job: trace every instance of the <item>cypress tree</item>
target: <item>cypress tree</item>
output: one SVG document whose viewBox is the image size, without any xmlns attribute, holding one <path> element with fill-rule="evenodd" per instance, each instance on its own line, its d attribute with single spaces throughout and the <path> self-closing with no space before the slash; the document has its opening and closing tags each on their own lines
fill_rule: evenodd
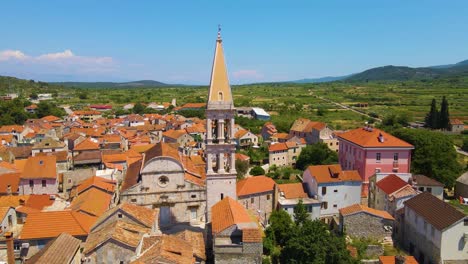
<svg viewBox="0 0 468 264">
<path fill-rule="evenodd" d="M 436 104 L 436 100 L 435 97 L 432 101 L 430 111 L 426 116 L 425 121 L 425 126 L 431 128 L 431 129 L 435 129 L 438 128 L 438 115 L 439 115 Z"/>
<path fill-rule="evenodd" d="M 444 129 L 449 129 L 449 117 L 448 100 L 447 102 L 445 95 L 442 100 L 440 113 L 439 118 L 439 128 Z"/>
</svg>

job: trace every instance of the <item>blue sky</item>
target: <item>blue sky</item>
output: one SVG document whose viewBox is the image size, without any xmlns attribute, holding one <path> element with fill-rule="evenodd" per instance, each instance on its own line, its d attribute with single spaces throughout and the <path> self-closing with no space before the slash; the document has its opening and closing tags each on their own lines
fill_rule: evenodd
<svg viewBox="0 0 468 264">
<path fill-rule="evenodd" d="M 377 66 L 390 65 L 424 66 L 454 63 L 468 58 L 468 1 L 462 0 L 444 1 L 410 1 L 406 0 L 380 1 L 347 1 L 238 1 L 91 1 L 26 1 L 17 0 L 0 2 L 0 74 L 47 81 L 117 81 L 149 79 L 172 83 L 208 84 L 218 24 L 222 24 L 222 35 L 231 83 L 241 83 L 289 80 L 349 74 Z"/>
</svg>

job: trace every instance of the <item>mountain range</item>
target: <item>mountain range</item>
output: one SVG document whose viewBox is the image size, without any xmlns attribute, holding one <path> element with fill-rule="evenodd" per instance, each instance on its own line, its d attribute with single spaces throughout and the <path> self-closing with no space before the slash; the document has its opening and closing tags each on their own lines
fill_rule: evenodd
<svg viewBox="0 0 468 264">
<path fill-rule="evenodd" d="M 459 75 L 468 76 L 468 59 L 460 62 L 453 64 L 424 67 L 418 67 L 414 68 L 405 66 L 395 66 L 391 65 L 380 67 L 372 68 L 359 73 L 342 76 L 328 77 L 309 79 L 304 79 L 292 81 L 288 83 L 315 83 L 337 81 L 396 81 L 419 80 L 428 80 Z"/>
</svg>

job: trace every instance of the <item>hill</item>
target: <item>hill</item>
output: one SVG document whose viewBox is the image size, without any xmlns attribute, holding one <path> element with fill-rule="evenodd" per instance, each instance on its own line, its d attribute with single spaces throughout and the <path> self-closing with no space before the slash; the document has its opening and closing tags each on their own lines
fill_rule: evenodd
<svg viewBox="0 0 468 264">
<path fill-rule="evenodd" d="M 393 81 L 426 80 L 430 80 L 443 78 L 462 77 L 468 77 L 468 60 L 466 60 L 455 64 L 413 68 L 404 66 L 392 66 L 392 65 L 374 68 L 353 75 L 343 80 L 346 81 L 355 81 L 359 82 L 366 81 Z"/>
<path fill-rule="evenodd" d="M 352 76 L 352 73 L 351 75 L 341 76 L 329 76 L 317 78 L 309 78 L 291 81 L 287 82 L 290 83 L 295 83 L 299 84 L 304 83 L 317 83 L 330 82 L 342 80 Z"/>
<path fill-rule="evenodd" d="M 123 82 L 63 82 L 53 83 L 55 84 L 62 85 L 67 87 L 86 88 L 120 88 L 143 87 L 157 87 L 168 86 L 169 84 L 164 83 L 152 80 L 139 80 L 141 81 Z"/>
</svg>

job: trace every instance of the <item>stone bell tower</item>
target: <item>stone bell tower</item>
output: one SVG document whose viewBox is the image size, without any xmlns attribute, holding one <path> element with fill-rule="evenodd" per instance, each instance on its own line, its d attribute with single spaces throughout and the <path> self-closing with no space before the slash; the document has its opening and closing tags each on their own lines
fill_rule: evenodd
<svg viewBox="0 0 468 264">
<path fill-rule="evenodd" d="M 207 222 L 211 222 L 211 207 L 224 198 L 228 196 L 236 200 L 236 181 L 235 158 L 234 124 L 235 110 L 225 62 L 220 29 L 218 29 L 215 52 L 212 69 L 210 85 L 206 113 L 206 137 L 205 141 L 206 145 L 206 176 Z"/>
</svg>

